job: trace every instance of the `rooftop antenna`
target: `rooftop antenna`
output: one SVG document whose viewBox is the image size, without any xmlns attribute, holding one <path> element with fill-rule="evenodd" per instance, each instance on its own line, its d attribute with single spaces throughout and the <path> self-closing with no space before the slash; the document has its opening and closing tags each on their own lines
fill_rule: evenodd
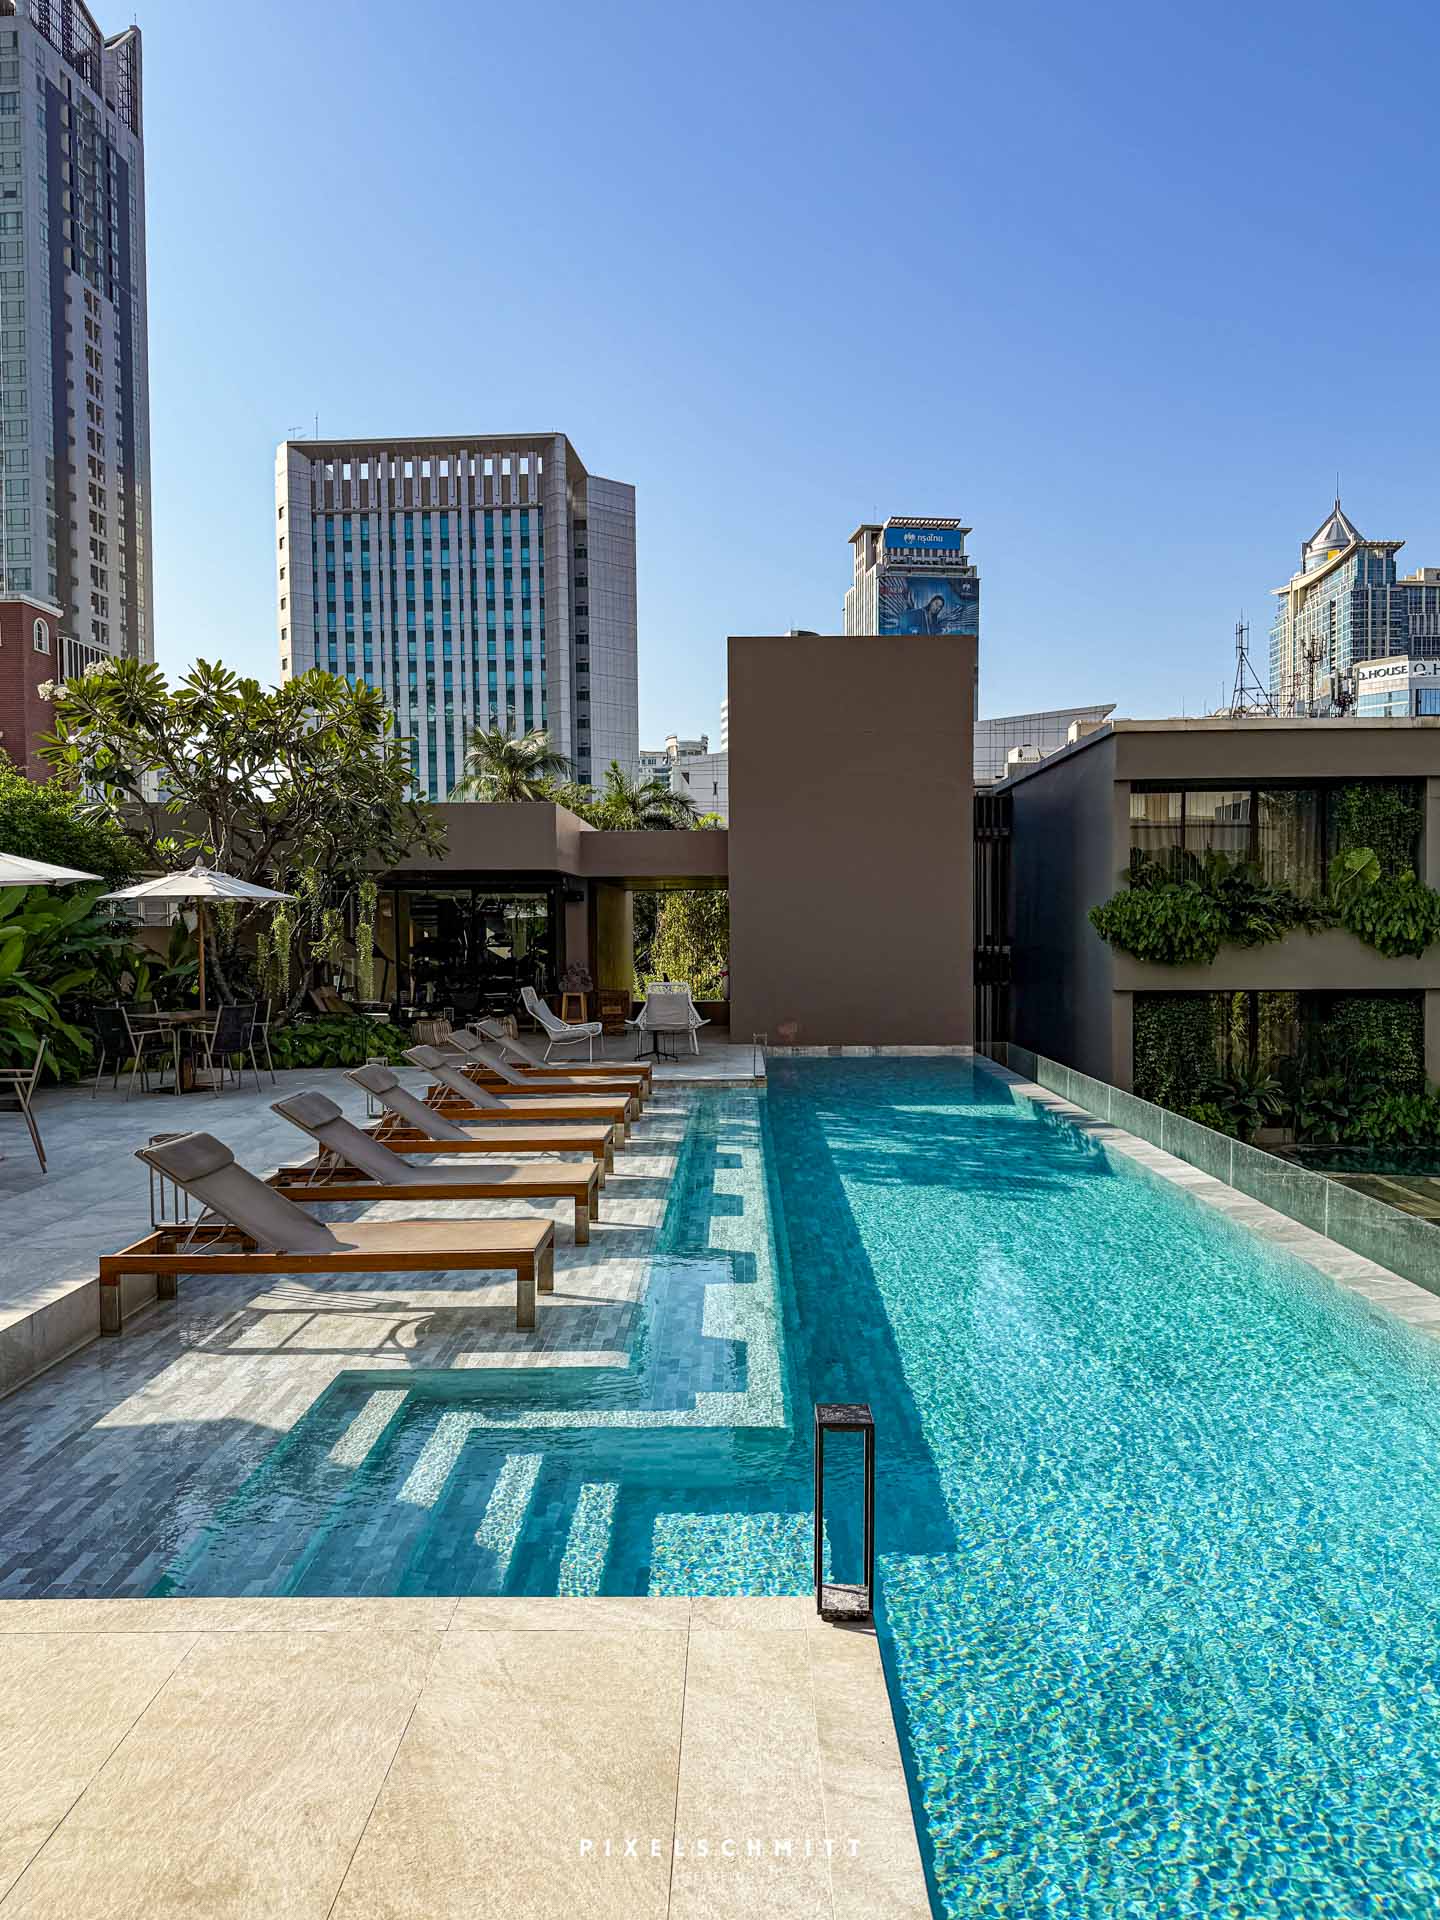
<svg viewBox="0 0 1440 1920">
<path fill-rule="evenodd" d="M 1250 629 L 1242 611 L 1235 628 L 1235 646 L 1236 666 L 1229 711 L 1232 718 L 1242 718 L 1248 715 L 1275 715 L 1275 707 L 1270 693 L 1261 683 L 1251 661 L 1249 647 Z"/>
</svg>

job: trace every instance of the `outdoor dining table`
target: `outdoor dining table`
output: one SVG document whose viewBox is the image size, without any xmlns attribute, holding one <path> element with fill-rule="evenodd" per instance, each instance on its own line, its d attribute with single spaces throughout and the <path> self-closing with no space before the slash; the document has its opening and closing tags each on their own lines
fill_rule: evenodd
<svg viewBox="0 0 1440 1920">
<path fill-rule="evenodd" d="M 184 1028 L 208 1022 L 215 1016 L 196 1008 L 175 1010 L 154 1010 L 129 1016 L 132 1031 L 169 1032 L 172 1036 L 174 1056 L 174 1083 L 171 1091 L 177 1095 L 194 1089 L 193 1061 L 185 1054 L 182 1044 Z"/>
</svg>

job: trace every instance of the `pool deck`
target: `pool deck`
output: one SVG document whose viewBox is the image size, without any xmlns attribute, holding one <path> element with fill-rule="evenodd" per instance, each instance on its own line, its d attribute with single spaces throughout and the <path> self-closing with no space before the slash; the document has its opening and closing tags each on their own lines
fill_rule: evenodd
<svg viewBox="0 0 1440 1920">
<path fill-rule="evenodd" d="M 149 1229 L 148 1178 L 133 1154 L 154 1133 L 205 1129 L 222 1138 L 243 1164 L 260 1173 L 305 1155 L 309 1145 L 295 1128 L 269 1110 L 272 1100 L 312 1087 L 324 1091 L 357 1121 L 365 1118 L 365 1096 L 338 1070 L 292 1070 L 238 1092 L 124 1096 L 106 1086 L 93 1100 L 87 1088 L 49 1088 L 37 1098 L 37 1114 L 49 1161 L 49 1173 L 42 1174 L 19 1114 L 0 1112 L 0 1216 L 0 1397 L 99 1336 L 98 1257 L 132 1242 Z M 698 1054 L 654 1063 L 656 1086 L 755 1084 L 753 1048 L 714 1040 Z M 425 1075 L 402 1068 L 400 1078 L 423 1093 Z M 623 1068 L 634 1053 L 628 1045 L 609 1062 Z"/>
<path fill-rule="evenodd" d="M 821 1626 L 808 1600 L 577 1599 L 12 1601 L 0 1608 L 0 1917 L 11 1920 L 477 1920 L 651 1920 L 922 1920 L 930 1911 L 878 1649 L 868 1631 Z"/>
</svg>

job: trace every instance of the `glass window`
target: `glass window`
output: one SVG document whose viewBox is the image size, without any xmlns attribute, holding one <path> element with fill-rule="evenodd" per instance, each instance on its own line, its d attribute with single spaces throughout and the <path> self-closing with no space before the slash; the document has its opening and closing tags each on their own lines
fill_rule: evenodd
<svg viewBox="0 0 1440 1920">
<path fill-rule="evenodd" d="M 1249 858 L 1251 848 L 1251 792 L 1247 790 L 1206 791 L 1192 790 L 1184 793 L 1184 845 L 1187 852 L 1201 857 L 1211 851 L 1222 852 L 1232 860 Z"/>
<path fill-rule="evenodd" d="M 1181 844 L 1182 796 L 1179 791 L 1144 792 L 1131 789 L 1130 805 L 1132 865 L 1137 860 L 1166 860 Z"/>
<path fill-rule="evenodd" d="M 1256 853 L 1263 878 L 1304 897 L 1316 897 L 1322 889 L 1321 826 L 1320 794 L 1313 789 L 1262 789 L 1257 796 Z"/>
</svg>

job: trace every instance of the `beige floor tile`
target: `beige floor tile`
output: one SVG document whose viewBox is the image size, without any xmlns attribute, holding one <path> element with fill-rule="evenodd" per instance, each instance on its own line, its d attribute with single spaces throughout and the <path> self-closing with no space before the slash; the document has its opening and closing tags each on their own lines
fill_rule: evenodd
<svg viewBox="0 0 1440 1920">
<path fill-rule="evenodd" d="M 4 1909 L 9 1920 L 277 1920 L 327 1914 L 442 1636 L 428 1633 L 224 1633 L 199 1635 L 192 1650 L 17 1884 Z M 105 1641 L 111 1651 L 151 1645 L 148 1637 Z"/>
<path fill-rule="evenodd" d="M 832 1843 L 831 1866 L 835 1920 L 926 1920 L 931 1911 L 879 1649 L 872 1635 L 860 1631 L 840 1630 L 808 1636 L 826 1825 Z"/>
<path fill-rule="evenodd" d="M 92 1600 L 17 1600 L 0 1602 L 0 1635 L 42 1632 L 105 1634 L 161 1632 L 294 1631 L 443 1631 L 448 1626 L 456 1604 L 453 1598 L 429 1599 L 342 1597 L 277 1598 L 175 1598 Z"/>
<path fill-rule="evenodd" d="M 808 1596 L 757 1596 L 753 1597 L 697 1597 L 691 1602 L 693 1629 L 736 1630 L 808 1630 L 820 1624 L 813 1598 Z"/>
<path fill-rule="evenodd" d="M 0 1899 L 4 1896 L 194 1644 L 192 1637 L 177 1633 L 138 1637 L 119 1644 L 105 1636 L 34 1634 L 7 1643 L 0 1657 Z"/>
<path fill-rule="evenodd" d="M 690 1638 L 670 1920 L 736 1920 L 752 1914 L 770 1920 L 812 1920 L 832 1913 L 831 1884 L 808 1661 L 809 1634 L 785 1628 L 755 1631 L 696 1630 Z"/>
<path fill-rule="evenodd" d="M 633 1637 L 604 1632 L 452 1632 L 447 1635 L 336 1905 L 333 1920 L 569 1920 L 578 1915 L 638 1920 L 666 1914 L 687 1637 L 679 1633 L 648 1634 L 638 1649 Z"/>
<path fill-rule="evenodd" d="M 685 1631 L 689 1626 L 692 1603 L 689 1599 L 610 1596 L 519 1598 L 472 1596 L 459 1599 L 451 1625 L 456 1632 L 503 1631 L 627 1632 L 660 1630 Z"/>
</svg>

